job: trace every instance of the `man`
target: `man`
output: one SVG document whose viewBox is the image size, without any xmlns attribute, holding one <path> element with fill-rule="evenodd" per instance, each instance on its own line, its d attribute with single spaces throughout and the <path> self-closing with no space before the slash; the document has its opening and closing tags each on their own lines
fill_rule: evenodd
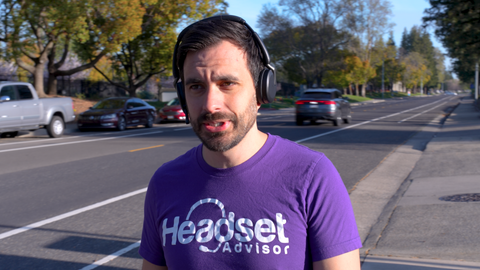
<svg viewBox="0 0 480 270">
<path fill-rule="evenodd" d="M 142 269 L 269 269 L 360 269 L 358 250 L 361 246 L 348 193 L 336 169 L 324 155 L 279 137 L 258 131 L 255 115 L 266 96 L 259 98 L 265 87 L 263 77 L 274 76 L 273 68 L 268 65 L 268 55 L 251 29 L 240 18 L 233 16 L 220 16 L 197 22 L 180 33 L 174 56 L 174 76 L 182 80 L 176 85 L 181 101 L 184 97 L 184 110 L 202 144 L 176 159 L 161 166 L 152 178 L 146 195 L 144 228 L 139 252 L 144 259 Z"/>
</svg>

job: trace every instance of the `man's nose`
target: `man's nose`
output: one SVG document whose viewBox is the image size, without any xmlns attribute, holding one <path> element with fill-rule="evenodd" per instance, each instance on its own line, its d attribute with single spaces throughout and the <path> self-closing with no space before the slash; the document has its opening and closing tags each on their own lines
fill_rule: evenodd
<svg viewBox="0 0 480 270">
<path fill-rule="evenodd" d="M 223 101 L 223 94 L 221 90 L 215 85 L 212 84 L 207 87 L 204 98 L 204 110 L 209 113 L 214 113 L 220 111 L 222 107 Z"/>
</svg>

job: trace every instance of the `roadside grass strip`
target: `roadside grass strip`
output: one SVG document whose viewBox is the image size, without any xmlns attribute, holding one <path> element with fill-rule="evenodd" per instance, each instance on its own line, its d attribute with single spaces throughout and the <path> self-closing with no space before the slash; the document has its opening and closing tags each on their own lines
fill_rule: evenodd
<svg viewBox="0 0 480 270">
<path fill-rule="evenodd" d="M 139 194 L 146 192 L 147 188 L 144 188 L 115 197 L 106 200 L 75 210 L 47 219 L 34 223 L 27 225 L 23 227 L 5 232 L 0 234 L 0 240 L 4 239 L 8 237 L 28 231 L 60 220 L 77 215 L 78 214 L 91 210 L 113 203 Z"/>
<path fill-rule="evenodd" d="M 147 135 L 154 134 L 162 133 L 165 131 L 154 131 L 156 132 L 141 133 L 119 136 L 96 139 L 78 141 L 61 143 L 45 145 L 32 146 L 28 147 L 19 148 L 3 150 L 0 150 L 0 153 L 17 151 L 24 150 L 40 148 L 41 148 L 64 145 L 75 144 L 100 141 L 109 140 L 121 138 L 131 137 Z"/>
<path fill-rule="evenodd" d="M 92 264 L 80 269 L 81 270 L 90 270 L 109 262 L 134 249 L 140 246 L 140 241 L 137 242 L 132 244 L 120 250 L 97 261 Z"/>
<path fill-rule="evenodd" d="M 339 132 L 343 130 L 351 129 L 352 128 L 363 125 L 383 119 L 391 117 L 408 112 L 414 110 L 440 102 L 448 98 L 443 98 L 443 99 L 430 103 L 417 107 L 406 110 L 392 114 L 385 116 L 377 118 L 363 122 L 352 125 L 339 129 L 334 130 L 320 134 L 316 135 L 310 137 L 295 141 L 297 143 L 299 143 L 317 138 L 331 134 Z M 433 108 L 435 108 L 439 106 L 443 104 L 441 104 Z"/>
</svg>

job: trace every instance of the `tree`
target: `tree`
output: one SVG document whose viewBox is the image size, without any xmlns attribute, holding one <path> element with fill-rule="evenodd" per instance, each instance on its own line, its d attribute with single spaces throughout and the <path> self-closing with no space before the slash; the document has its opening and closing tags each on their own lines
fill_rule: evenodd
<svg viewBox="0 0 480 270">
<path fill-rule="evenodd" d="M 371 61 L 372 50 L 377 41 L 381 40 L 383 35 L 387 33 L 395 25 L 388 20 L 392 14 L 391 8 L 392 6 L 388 0 L 363 0 L 359 2 L 358 8 L 355 9 L 356 17 L 358 20 L 354 28 L 355 35 L 359 38 L 362 48 L 357 54 L 363 61 Z"/>
<path fill-rule="evenodd" d="M 445 57 L 443 53 L 437 48 L 434 48 L 434 57 L 436 65 L 437 74 L 438 80 L 438 84 L 443 83 L 445 80 L 445 66 L 444 61 L 445 63 Z M 439 84 L 438 87 L 439 88 L 440 88 Z"/>
<path fill-rule="evenodd" d="M 56 77 L 68 75 L 90 68 L 106 54 L 118 48 L 118 44 L 125 42 L 140 33 L 139 25 L 145 11 L 140 4 L 140 0 L 108 0 L 99 2 L 92 0 L 64 1 L 21 0 L 7 0 L 2 2 L 2 7 L 5 11 L 2 15 L 4 32 L 2 40 L 8 45 L 8 56 L 16 61 L 17 65 L 26 70 L 34 76 L 34 84 L 39 96 L 45 96 L 43 85 L 44 70 L 47 64 L 49 76 L 49 94 L 56 94 Z M 95 36 L 96 52 L 84 65 L 68 70 L 61 70 L 70 51 L 70 47 L 73 42 L 81 43 L 87 41 L 91 35 Z M 21 55 L 27 56 L 29 60 L 23 61 Z M 62 53 L 57 52 L 61 47 Z"/>
<path fill-rule="evenodd" d="M 440 39 L 444 46 L 448 51 L 450 57 L 455 58 L 463 56 L 468 56 L 478 61 L 480 57 L 480 12 L 480 4 L 478 1 L 462 0 L 429 0 L 431 7 L 424 11 L 425 16 L 423 17 L 424 27 L 433 26 L 435 30 L 435 35 Z"/>
<path fill-rule="evenodd" d="M 349 56 L 344 59 L 347 65 L 347 69 L 346 78 L 350 83 L 355 85 L 356 95 L 366 96 L 365 85 L 368 81 L 376 75 L 375 69 L 371 67 L 369 61 L 363 61 L 357 56 Z M 360 84 L 363 85 L 362 90 L 360 95 Z"/>
<path fill-rule="evenodd" d="M 475 64 L 479 62 L 480 58 L 480 4 L 478 1 L 456 0 L 429 0 L 431 7 L 424 10 L 423 26 L 426 27 L 432 26 L 435 30 L 435 34 L 439 39 L 447 50 L 449 57 L 454 59 L 452 64 L 453 70 L 463 82 L 473 82 L 474 78 Z M 445 78 L 445 81 L 449 79 Z"/>
<path fill-rule="evenodd" d="M 406 87 L 412 89 L 416 91 L 418 85 L 421 84 L 426 85 L 430 78 L 430 72 L 426 67 L 427 62 L 420 53 L 416 52 L 410 52 L 402 61 L 405 66 L 405 70 L 403 74 L 403 82 Z"/>
<path fill-rule="evenodd" d="M 371 60 L 372 66 L 376 68 L 376 76 L 372 80 L 374 86 L 382 87 L 382 71 L 383 73 L 383 81 L 384 85 L 390 85 L 390 89 L 392 89 L 394 83 L 401 80 L 401 77 L 399 73 L 403 72 L 402 66 L 399 63 L 397 56 L 397 49 L 394 42 L 393 37 L 393 32 L 390 32 L 389 38 L 386 44 L 384 44 L 383 39 L 378 39 L 375 45 L 372 50 L 372 55 Z"/>
<path fill-rule="evenodd" d="M 106 73 L 96 66 L 95 69 L 107 80 L 112 84 L 124 89 L 131 96 L 136 96 L 136 91 L 151 79 L 152 76 L 160 74 L 167 75 L 171 72 L 171 67 L 173 51 L 177 35 L 176 30 L 181 23 L 210 16 L 220 11 L 224 12 L 228 5 L 222 0 L 207 1 L 189 0 L 157 0 L 152 3 L 148 3 L 143 5 L 145 12 L 142 18 L 140 27 L 141 33 L 132 39 L 122 42 L 119 50 L 111 52 L 107 56 L 111 62 L 116 75 L 126 79 L 126 84 L 115 81 L 111 73 Z M 94 53 L 86 46 L 79 45 L 77 52 L 85 59 L 91 58 Z"/>
<path fill-rule="evenodd" d="M 257 21 L 257 25 L 260 29 L 266 46 L 276 66 L 284 69 L 289 78 L 299 83 L 306 83 L 309 88 L 314 85 L 321 86 L 326 71 L 339 66 L 342 52 L 352 36 L 346 31 L 351 28 L 355 20 L 353 11 L 357 2 L 353 0 L 331 0 L 327 1 L 309 0 L 280 0 L 279 5 L 283 10 L 265 4 Z"/>
<path fill-rule="evenodd" d="M 405 55 L 414 52 L 420 53 L 426 61 L 425 65 L 429 71 L 431 79 L 428 85 L 430 87 L 438 87 L 439 80 L 438 79 L 438 73 L 442 72 L 437 69 L 438 65 L 437 60 L 435 54 L 435 49 L 431 40 L 430 35 L 426 30 L 421 28 L 418 26 L 413 26 L 410 31 L 402 40 L 402 55 Z"/>
</svg>

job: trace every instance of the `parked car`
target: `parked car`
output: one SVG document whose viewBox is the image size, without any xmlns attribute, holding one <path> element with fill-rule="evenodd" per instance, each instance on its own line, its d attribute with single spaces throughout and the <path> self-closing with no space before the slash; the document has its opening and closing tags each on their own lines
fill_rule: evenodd
<svg viewBox="0 0 480 270">
<path fill-rule="evenodd" d="M 0 132 L 2 137 L 13 137 L 17 136 L 19 131 L 32 131 L 41 128 L 46 128 L 47 132 L 50 137 L 58 137 L 62 136 L 65 128 L 65 123 L 74 121 L 75 117 L 72 98 L 39 98 L 34 88 L 31 84 L 22 82 L 11 82 L 5 81 L 0 83 Z"/>
<path fill-rule="evenodd" d="M 88 128 L 107 128 L 116 129 L 121 131 L 130 126 L 134 126 L 143 125 L 148 128 L 152 127 L 155 120 L 155 108 L 139 98 L 117 97 L 119 98 L 109 98 L 101 100 L 88 110 L 80 114 L 77 123 L 78 129 L 82 131 Z"/>
<path fill-rule="evenodd" d="M 337 89 L 309 89 L 305 90 L 301 97 L 296 102 L 296 125 L 303 125 L 304 120 L 310 120 L 312 124 L 317 120 L 327 120 L 332 121 L 335 126 L 341 125 L 343 120 L 344 123 L 350 123 L 351 119 L 351 107 L 347 97 L 342 97 L 341 91 Z"/>
<path fill-rule="evenodd" d="M 182 109 L 178 98 L 175 98 L 170 101 L 162 108 L 158 110 L 158 114 L 157 115 L 159 120 L 162 121 L 185 121 L 185 114 Z"/>
<path fill-rule="evenodd" d="M 443 94 L 448 95 L 457 95 L 457 93 L 452 91 L 445 91 L 445 93 Z"/>
</svg>

